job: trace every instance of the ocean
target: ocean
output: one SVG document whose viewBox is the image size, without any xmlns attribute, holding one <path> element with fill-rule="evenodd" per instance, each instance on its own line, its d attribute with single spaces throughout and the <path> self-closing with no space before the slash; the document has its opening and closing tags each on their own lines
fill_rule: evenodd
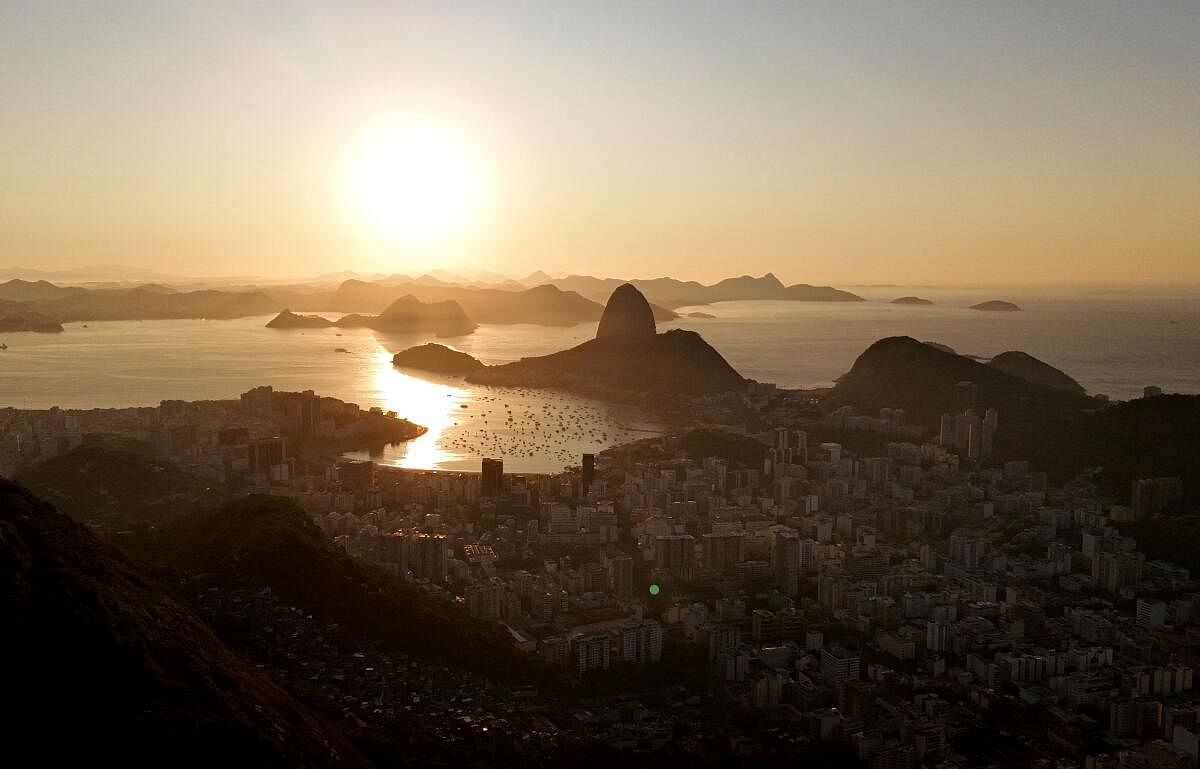
<svg viewBox="0 0 1200 769">
<path fill-rule="evenodd" d="M 277 330 L 265 328 L 266 316 L 233 320 L 111 321 L 67 324 L 64 334 L 9 334 L 0 339 L 10 347 L 0 352 L 0 406 L 85 408 L 154 405 L 164 399 L 223 399 L 264 383 L 286 391 L 309 389 L 368 407 L 379 405 L 430 428 L 425 437 L 375 453 L 378 461 L 413 468 L 477 470 L 482 456 L 501 456 L 512 472 L 552 472 L 579 461 L 580 454 L 661 431 L 653 416 L 628 407 L 562 393 L 469 385 L 458 379 L 403 373 L 390 366 L 392 352 L 431 340 L 423 335 L 391 335 L 364 329 Z M 961 353 L 988 357 L 1007 350 L 1023 350 L 1067 372 L 1090 391 L 1119 399 L 1138 397 L 1147 384 L 1172 392 L 1200 392 L 1200 300 L 1195 296 L 1131 296 L 1100 294 L 1070 298 L 985 291 L 863 287 L 850 289 L 872 300 L 864 303 L 730 302 L 678 310 L 712 313 L 716 319 L 683 318 L 661 326 L 697 330 L 745 376 L 786 387 L 830 386 L 871 342 L 886 336 L 903 335 L 949 345 Z M 474 334 L 441 341 L 493 364 L 564 349 L 594 336 L 595 323 L 562 328 L 521 325 L 480 327 Z M 1015 301 L 1023 312 L 997 313 L 966 309 L 969 304 L 992 298 Z M 937 302 L 931 306 L 891 305 L 889 299 L 904 295 L 924 296 Z"/>
</svg>

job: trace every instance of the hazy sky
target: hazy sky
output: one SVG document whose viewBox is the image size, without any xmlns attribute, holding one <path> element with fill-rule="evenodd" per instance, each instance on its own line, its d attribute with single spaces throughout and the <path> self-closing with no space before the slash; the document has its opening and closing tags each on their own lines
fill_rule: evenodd
<svg viewBox="0 0 1200 769">
<path fill-rule="evenodd" d="M 461 263 L 516 274 L 538 269 L 631 277 L 671 274 L 701 279 L 772 270 L 788 281 L 831 283 L 969 282 L 1082 279 L 1200 280 L 1200 4 L 1184 2 L 581 3 L 382 3 L 62 2 L 0 2 L 0 263 L 49 269 L 86 264 L 128 264 L 194 274 L 311 274 L 347 269 L 413 272 Z M 367 241 L 346 215 L 339 165 L 353 139 L 380 114 L 422 115 L 457 130 L 486 156 L 493 177 L 491 213 L 440 247 L 385 246 Z"/>
</svg>

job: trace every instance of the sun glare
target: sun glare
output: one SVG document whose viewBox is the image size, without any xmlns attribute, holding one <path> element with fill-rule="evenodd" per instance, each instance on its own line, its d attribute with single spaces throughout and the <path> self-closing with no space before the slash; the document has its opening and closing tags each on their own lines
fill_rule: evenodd
<svg viewBox="0 0 1200 769">
<path fill-rule="evenodd" d="M 343 169 L 343 191 L 356 226 L 371 238 L 406 246 L 436 246 L 466 235 L 480 224 L 491 194 L 491 171 L 483 153 L 465 135 L 451 127 L 426 118 L 388 117 L 374 121 L 352 144 L 346 156 Z"/>
</svg>

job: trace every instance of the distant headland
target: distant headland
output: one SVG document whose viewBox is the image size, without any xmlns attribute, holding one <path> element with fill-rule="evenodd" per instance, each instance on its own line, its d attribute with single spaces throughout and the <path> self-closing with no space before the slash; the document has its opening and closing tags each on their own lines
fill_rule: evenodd
<svg viewBox="0 0 1200 769">
<path fill-rule="evenodd" d="M 368 328 L 379 331 L 399 333 L 420 332 L 431 332 L 439 336 L 459 336 L 472 333 L 477 326 L 466 314 L 457 303 L 451 300 L 429 303 L 421 302 L 410 294 L 394 301 L 378 315 L 371 316 L 367 315 L 351 314 L 334 321 L 315 315 L 299 315 L 285 309 L 268 323 L 266 327 L 283 329 L 332 327 L 349 328 Z"/>
<path fill-rule="evenodd" d="M 564 351 L 489 367 L 466 355 L 432 343 L 402 351 L 393 358 L 394 365 L 465 376 L 467 381 L 488 385 L 557 388 L 598 395 L 665 394 L 697 395 L 740 390 L 748 382 L 696 332 L 677 329 L 657 334 L 652 311 L 644 295 L 632 284 L 621 284 L 606 303 L 595 338 Z"/>
</svg>

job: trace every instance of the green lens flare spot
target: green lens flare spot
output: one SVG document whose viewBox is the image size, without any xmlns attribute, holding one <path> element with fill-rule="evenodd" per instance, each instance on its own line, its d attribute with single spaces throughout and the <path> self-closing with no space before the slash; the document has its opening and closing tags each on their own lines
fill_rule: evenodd
<svg viewBox="0 0 1200 769">
<path fill-rule="evenodd" d="M 649 593 L 653 596 L 657 596 L 661 591 L 660 585 L 655 584 L 651 584 L 649 587 Z"/>
</svg>

